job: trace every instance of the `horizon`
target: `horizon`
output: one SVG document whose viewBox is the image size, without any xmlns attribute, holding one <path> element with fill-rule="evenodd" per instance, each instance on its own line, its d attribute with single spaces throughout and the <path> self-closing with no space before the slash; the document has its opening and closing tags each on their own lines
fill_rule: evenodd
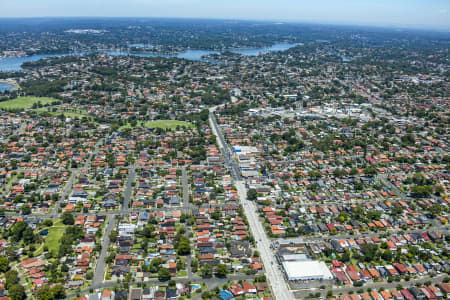
<svg viewBox="0 0 450 300">
<path fill-rule="evenodd" d="M 429 32 L 450 33 L 450 27 L 438 27 L 414 25 L 395 24 L 367 23 L 343 23 L 320 21 L 285 20 L 277 19 L 247 19 L 203 17 L 156 17 L 134 16 L 35 16 L 31 17 L 0 17 L 0 21 L 5 20 L 50 20 L 54 19 L 67 20 L 74 20 L 78 19 L 91 20 L 102 19 L 109 20 L 120 19 L 125 20 L 130 19 L 153 20 L 169 20 L 212 21 L 237 22 L 259 22 L 271 24 L 279 23 L 281 25 L 286 24 L 307 25 L 328 26 L 349 27 L 366 28 L 390 30 L 407 30 Z"/>
<path fill-rule="evenodd" d="M 131 18 L 192 19 L 227 20 L 255 21 L 336 25 L 403 28 L 446 31 L 450 31 L 450 3 L 445 0 L 432 0 L 428 1 L 412 0 L 399 0 L 393 3 L 387 0 L 369 0 L 365 1 L 349 0 L 345 5 L 332 0 L 319 0 L 312 3 L 302 1 L 282 0 L 278 2 L 267 0 L 250 0 L 244 1 L 230 0 L 226 4 L 208 0 L 172 0 L 160 1 L 134 0 L 129 1 L 121 0 L 110 0 L 106 6 L 103 0 L 80 0 L 76 2 L 64 2 L 53 0 L 43 0 L 38 3 L 31 0 L 4 0 L 0 5 L 0 19 L 64 18 Z"/>
</svg>

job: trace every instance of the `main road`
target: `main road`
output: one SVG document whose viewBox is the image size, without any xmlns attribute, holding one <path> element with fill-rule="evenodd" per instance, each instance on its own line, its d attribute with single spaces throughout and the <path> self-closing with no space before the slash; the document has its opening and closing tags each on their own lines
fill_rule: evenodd
<svg viewBox="0 0 450 300">
<path fill-rule="evenodd" d="M 214 134 L 216 135 L 219 146 L 225 158 L 225 164 L 230 168 L 238 193 L 239 198 L 249 223 L 250 230 L 256 241 L 257 248 L 265 268 L 267 278 L 272 289 L 275 299 L 282 300 L 288 300 L 295 299 L 286 282 L 270 247 L 271 244 L 260 221 L 259 220 L 256 207 L 253 202 L 249 201 L 247 198 L 247 190 L 245 186 L 245 182 L 241 180 L 239 168 L 236 162 L 232 159 L 229 146 L 227 145 L 217 124 L 213 113 L 214 109 L 210 109 L 209 121 Z"/>
</svg>

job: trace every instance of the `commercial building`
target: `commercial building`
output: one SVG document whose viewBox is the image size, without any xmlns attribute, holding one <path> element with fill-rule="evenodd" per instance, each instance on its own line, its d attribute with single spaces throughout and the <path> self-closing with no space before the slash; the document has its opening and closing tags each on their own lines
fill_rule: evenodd
<svg viewBox="0 0 450 300">
<path fill-rule="evenodd" d="M 286 261 L 282 262 L 282 266 L 286 276 L 289 281 L 295 281 L 302 280 L 300 281 L 313 280 L 330 280 L 334 278 L 324 262 L 305 260 L 307 261 Z"/>
</svg>

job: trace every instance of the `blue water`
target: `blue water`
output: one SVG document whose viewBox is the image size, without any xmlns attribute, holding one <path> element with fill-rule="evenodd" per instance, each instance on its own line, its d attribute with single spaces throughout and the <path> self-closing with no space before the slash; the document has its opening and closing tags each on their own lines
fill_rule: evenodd
<svg viewBox="0 0 450 300">
<path fill-rule="evenodd" d="M 25 57 L 11 58 L 6 58 L 0 59 L 0 71 L 6 72 L 10 72 L 23 70 L 21 67 L 22 64 L 26 62 L 38 61 L 38 60 L 51 57 L 63 56 L 81 54 L 86 54 L 84 53 L 75 53 L 67 54 L 69 53 L 65 54 L 46 54 L 34 55 Z"/>
<path fill-rule="evenodd" d="M 9 91 L 13 90 L 14 88 L 14 86 L 8 83 L 4 83 L 0 82 L 0 93 L 1 93 L 8 90 Z"/>
<path fill-rule="evenodd" d="M 248 56 L 256 56 L 264 53 L 278 51 L 284 51 L 301 44 L 293 44 L 281 43 L 279 44 L 275 44 L 269 47 L 256 49 L 244 49 L 232 51 L 231 52 L 240 54 Z"/>
<path fill-rule="evenodd" d="M 18 71 L 22 70 L 21 65 L 26 62 L 37 61 L 44 58 L 59 56 L 73 55 L 80 54 L 78 55 L 86 54 L 86 52 L 82 52 L 80 53 L 52 54 L 45 54 L 16 58 L 8 58 L 0 59 L 0 71 Z M 111 51 L 102 51 L 111 55 L 133 55 L 143 57 L 168 57 L 166 58 L 175 57 L 190 60 L 203 61 L 207 62 L 211 60 L 202 59 L 203 56 L 215 53 L 221 53 L 218 51 L 196 50 L 187 50 L 178 54 L 168 55 L 144 54 L 131 54 L 127 52 Z M 284 51 L 297 45 L 298 44 L 289 44 L 275 44 L 271 47 L 252 49 L 245 49 L 233 50 L 230 52 L 241 54 L 247 56 L 256 56 L 264 53 L 276 51 Z"/>
</svg>

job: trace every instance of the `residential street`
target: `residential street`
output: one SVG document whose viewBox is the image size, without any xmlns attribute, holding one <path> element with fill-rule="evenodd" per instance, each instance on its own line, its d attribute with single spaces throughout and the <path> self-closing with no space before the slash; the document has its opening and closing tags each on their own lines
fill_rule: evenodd
<svg viewBox="0 0 450 300">
<path fill-rule="evenodd" d="M 129 206 L 130 200 L 132 196 L 135 183 L 135 176 L 136 174 L 134 165 L 129 168 L 129 173 L 128 178 L 125 189 L 123 203 L 121 208 L 121 212 L 124 213 L 129 210 Z"/>
<path fill-rule="evenodd" d="M 107 225 L 105 229 L 102 242 L 102 248 L 99 256 L 96 263 L 96 266 L 92 283 L 93 286 L 97 285 L 103 282 L 103 281 L 105 274 L 105 265 L 106 267 L 105 259 L 108 253 L 108 251 L 110 244 L 110 234 L 115 227 L 116 223 L 116 217 L 114 216 L 109 216 L 108 219 Z"/>
</svg>

